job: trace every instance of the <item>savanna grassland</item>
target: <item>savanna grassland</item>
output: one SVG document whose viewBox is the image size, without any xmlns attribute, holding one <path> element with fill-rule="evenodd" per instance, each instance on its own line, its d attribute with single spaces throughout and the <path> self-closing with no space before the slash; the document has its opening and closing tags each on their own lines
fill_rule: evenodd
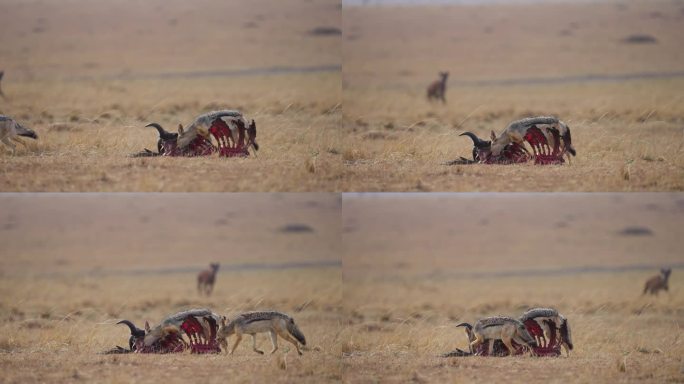
<svg viewBox="0 0 684 384">
<path fill-rule="evenodd" d="M 421 383 L 512 382 L 684 382 L 684 342 L 681 337 L 684 318 L 684 261 L 678 248 L 684 202 L 678 194 L 629 194 L 625 195 L 565 194 L 556 195 L 440 194 L 386 195 L 346 195 L 343 205 L 344 281 L 343 307 L 348 319 L 344 332 L 343 375 L 345 382 L 417 382 Z M 457 323 L 500 314 L 516 317 L 533 306 L 553 306 L 566 316 L 571 326 L 574 348 L 569 357 L 551 358 L 516 357 L 512 358 L 462 357 L 443 358 L 439 355 L 457 348 L 467 350 L 467 337 Z M 662 266 L 673 266 L 669 292 L 661 292 L 659 296 L 642 296 L 643 283 Z"/>
<path fill-rule="evenodd" d="M 0 98 L 0 113 L 10 116 L 39 133 L 39 141 L 26 140 L 29 148 L 19 145 L 15 157 L 4 147 L 0 153 L 0 191 L 336 191 L 342 162 L 332 134 L 340 126 L 341 106 L 340 73 L 340 11 L 338 1 L 261 0 L 246 2 L 201 1 L 190 3 L 182 1 L 60 1 L 52 2 L 3 0 L 0 4 L 0 69 L 5 71 L 2 87 L 6 98 Z M 143 126 L 154 121 L 174 132 L 180 122 L 186 127 L 197 115 L 217 109 L 237 109 L 256 121 L 260 151 L 247 159 L 201 158 L 128 158 L 130 153 L 156 148 L 157 132 Z"/>
<path fill-rule="evenodd" d="M 684 3 L 677 1 L 644 2 L 577 2 L 451 6 L 377 6 L 347 7 L 343 8 L 343 138 L 342 153 L 346 174 L 341 189 L 347 191 L 675 191 L 684 190 L 684 108 L 684 37 Z M 471 157 L 472 141 L 457 135 L 468 130 L 487 140 L 492 130 L 499 134 L 512 120 L 537 115 L 554 115 L 569 124 L 577 154 L 568 166 L 447 166 L 442 163 L 461 157 Z M 426 101 L 426 87 L 437 78 L 438 71 L 450 71 L 445 104 Z"/>
<path fill-rule="evenodd" d="M 209 382 L 340 382 L 341 270 L 339 256 L 339 197 L 332 195 L 299 194 L 223 195 L 205 194 L 203 200 L 187 194 L 102 194 L 81 196 L 48 194 L 36 196 L 0 195 L 3 211 L 0 217 L 0 236 L 2 247 L 0 290 L 0 364 L 3 383 L 57 382 Z M 233 355 L 103 355 L 99 352 L 128 344 L 129 330 L 115 322 L 127 318 L 141 328 L 146 320 L 153 324 L 180 310 L 205 307 L 229 318 L 247 310 L 272 309 L 291 314 L 308 340 L 302 357 L 281 339 L 277 354 L 261 356 L 252 351 L 250 337 L 245 338 Z M 212 261 L 222 263 L 212 296 L 200 296 L 196 289 L 196 273 Z M 260 349 L 271 350 L 268 335 L 258 335 Z"/>
</svg>

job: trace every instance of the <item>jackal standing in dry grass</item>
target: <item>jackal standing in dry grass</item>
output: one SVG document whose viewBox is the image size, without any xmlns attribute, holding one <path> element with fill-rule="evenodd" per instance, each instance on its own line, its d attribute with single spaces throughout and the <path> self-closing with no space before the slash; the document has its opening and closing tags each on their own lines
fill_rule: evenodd
<svg viewBox="0 0 684 384">
<path fill-rule="evenodd" d="M 432 101 L 432 99 L 440 100 L 444 103 L 446 103 L 445 97 L 446 87 L 446 83 L 450 72 L 439 72 L 440 79 L 433 82 L 428 86 L 427 91 L 427 95 L 428 101 Z"/>
<path fill-rule="evenodd" d="M 669 291 L 668 283 L 671 272 L 671 268 L 664 268 L 660 270 L 660 274 L 652 277 L 645 283 L 644 290 L 642 295 L 648 292 L 653 295 L 657 295 L 660 290 Z"/>
<path fill-rule="evenodd" d="M 197 280 L 197 287 L 200 294 L 205 293 L 208 297 L 211 293 L 215 282 L 217 272 L 219 268 L 219 263 L 211 263 L 209 269 L 201 271 L 198 275 Z"/>
<path fill-rule="evenodd" d="M 471 340 L 470 347 L 472 354 L 476 347 L 488 340 L 488 355 L 492 355 L 494 340 L 501 340 L 509 351 L 509 356 L 514 356 L 516 349 L 513 347 L 512 340 L 522 346 L 527 346 L 536 347 L 537 343 L 526 329 L 523 323 L 518 320 L 509 317 L 499 316 L 480 319 L 472 326 L 468 323 L 462 323 L 457 325 L 457 327 L 463 326 L 466 330 L 469 340 Z"/>
<path fill-rule="evenodd" d="M 264 354 L 264 352 L 256 348 L 256 333 L 269 333 L 273 348 L 270 353 L 274 353 L 278 350 L 277 336 L 281 337 L 294 345 L 299 355 L 303 355 L 298 344 L 306 345 L 306 339 L 291 317 L 283 313 L 275 311 L 263 311 L 261 312 L 249 312 L 241 314 L 227 324 L 225 316 L 223 317 L 217 334 L 217 338 L 223 350 L 227 350 L 227 338 L 235 333 L 236 340 L 229 354 L 233 354 L 242 339 L 243 334 L 251 334 L 253 343 L 252 349 L 259 354 Z"/>
</svg>

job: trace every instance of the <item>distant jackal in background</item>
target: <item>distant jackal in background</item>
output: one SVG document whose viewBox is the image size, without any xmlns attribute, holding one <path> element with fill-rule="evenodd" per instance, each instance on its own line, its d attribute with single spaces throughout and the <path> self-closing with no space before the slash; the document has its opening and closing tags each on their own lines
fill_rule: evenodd
<svg viewBox="0 0 684 384">
<path fill-rule="evenodd" d="M 439 72 L 439 80 L 436 80 L 429 85 L 427 89 L 427 97 L 428 101 L 432 101 L 433 99 L 440 100 L 444 103 L 446 103 L 445 97 L 446 89 L 446 85 L 449 74 L 449 72 Z"/>
<path fill-rule="evenodd" d="M 211 294 L 215 283 L 216 277 L 217 272 L 219 268 L 219 263 L 211 263 L 209 270 L 204 270 L 199 273 L 197 277 L 197 288 L 200 294 L 204 293 L 208 296 Z"/>
<path fill-rule="evenodd" d="M 302 355 L 298 344 L 306 345 L 306 340 L 304 335 L 299 329 L 292 318 L 286 314 L 274 311 L 264 311 L 262 312 L 249 312 L 241 314 L 227 324 L 225 316 L 223 317 L 217 334 L 217 338 L 223 350 L 227 350 L 227 338 L 235 333 L 236 337 L 235 343 L 229 353 L 233 353 L 242 339 L 243 334 L 251 334 L 253 343 L 252 349 L 259 354 L 265 353 L 257 349 L 256 342 L 256 333 L 269 333 L 273 348 L 270 353 L 272 354 L 278 350 L 277 335 L 294 345 L 299 355 Z"/>
<path fill-rule="evenodd" d="M 660 274 L 652 277 L 645 283 L 643 294 L 649 293 L 653 295 L 657 295 L 660 290 L 668 291 L 669 288 L 668 283 L 671 272 L 671 268 L 664 268 L 660 270 Z"/>
</svg>

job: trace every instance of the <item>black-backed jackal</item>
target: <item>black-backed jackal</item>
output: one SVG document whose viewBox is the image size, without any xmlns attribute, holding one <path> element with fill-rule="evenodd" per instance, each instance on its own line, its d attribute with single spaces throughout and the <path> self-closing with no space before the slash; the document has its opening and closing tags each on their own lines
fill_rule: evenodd
<svg viewBox="0 0 684 384">
<path fill-rule="evenodd" d="M 501 134 L 497 137 L 493 130 L 491 133 L 491 145 L 490 149 L 493 156 L 498 156 L 508 144 L 514 142 L 518 144 L 523 145 L 525 135 L 530 127 L 536 126 L 544 135 L 550 147 L 554 148 L 556 139 L 562 140 L 564 153 L 561 156 L 567 153 L 576 156 L 576 151 L 572 145 L 570 132 L 568 126 L 563 122 L 552 116 L 541 116 L 523 119 L 510 123 Z M 557 132 L 559 137 L 555 138 L 552 132 Z"/>
<path fill-rule="evenodd" d="M 565 350 L 569 357 L 569 351 L 573 349 L 573 345 L 572 341 L 570 328 L 566 318 L 553 308 L 532 308 L 521 315 L 520 320 L 525 325 L 527 321 L 531 320 L 539 326 L 541 333 L 535 333 L 534 328 L 529 332 L 537 340 L 539 347 L 549 347 L 551 342 L 558 342 Z"/>
<path fill-rule="evenodd" d="M 647 293 L 647 292 L 653 295 L 657 295 L 660 290 L 668 291 L 669 288 L 668 283 L 671 272 L 671 268 L 664 268 L 660 270 L 660 274 L 652 277 L 645 283 L 644 289 L 642 295 Z"/>
<path fill-rule="evenodd" d="M 516 351 L 511 341 L 513 341 L 522 346 L 536 347 L 537 344 L 535 340 L 526 329 L 523 323 L 516 319 L 502 316 L 498 316 L 480 319 L 473 325 L 466 323 L 457 324 L 457 327 L 464 326 L 468 335 L 469 340 L 471 340 L 470 344 L 471 354 L 475 348 L 487 340 L 488 342 L 488 355 L 492 355 L 494 340 L 501 340 L 509 351 L 509 356 L 514 356 Z"/>
<path fill-rule="evenodd" d="M 248 334 L 252 336 L 253 345 L 251 349 L 260 354 L 265 353 L 258 349 L 256 343 L 256 333 L 269 333 L 273 348 L 270 353 L 272 354 L 278 350 L 277 335 L 294 345 L 299 355 L 303 355 L 298 344 L 306 345 L 306 339 L 291 317 L 283 313 L 274 311 L 263 311 L 261 312 L 249 312 L 241 314 L 227 324 L 225 316 L 222 320 L 218 331 L 217 338 L 223 350 L 227 350 L 227 338 L 235 333 L 236 339 L 229 353 L 233 354 L 244 334 Z"/>
<path fill-rule="evenodd" d="M 210 295 L 213 289 L 215 283 L 216 277 L 217 272 L 219 268 L 219 263 L 211 263 L 209 269 L 200 272 L 197 277 L 197 288 L 200 294 L 204 293 L 208 296 Z"/>
<path fill-rule="evenodd" d="M 432 99 L 440 100 L 444 103 L 446 103 L 445 97 L 446 89 L 446 83 L 450 72 L 439 72 L 440 79 L 433 82 L 428 86 L 427 91 L 427 97 L 428 101 L 432 101 Z"/>
</svg>

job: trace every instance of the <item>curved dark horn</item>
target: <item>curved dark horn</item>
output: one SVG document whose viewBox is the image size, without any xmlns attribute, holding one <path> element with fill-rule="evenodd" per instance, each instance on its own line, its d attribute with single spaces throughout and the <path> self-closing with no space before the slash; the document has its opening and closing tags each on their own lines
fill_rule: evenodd
<svg viewBox="0 0 684 384">
<path fill-rule="evenodd" d="M 472 328 L 472 327 L 473 326 L 468 323 L 461 323 L 455 326 L 458 327 L 464 327 L 468 329 L 469 330 L 473 329 Z"/>
<path fill-rule="evenodd" d="M 460 136 L 467 136 L 471 138 L 473 142 L 475 147 L 480 148 L 487 147 L 491 146 L 491 142 L 487 141 L 485 141 L 479 138 L 474 134 L 471 132 L 465 132 L 459 135 Z"/>
<path fill-rule="evenodd" d="M 157 129 L 160 133 L 163 132 L 167 132 L 157 123 L 150 123 L 145 126 L 146 127 L 153 127 Z"/>
<path fill-rule="evenodd" d="M 178 133 L 171 133 L 167 131 L 166 131 L 157 123 L 151 123 L 145 126 L 148 127 L 152 127 L 156 128 L 159 133 L 160 138 L 163 140 L 174 140 L 178 137 Z"/>
<path fill-rule="evenodd" d="M 131 322 L 127 320 L 123 320 L 116 323 L 119 324 L 124 324 L 128 326 L 131 332 L 131 335 L 137 337 L 141 337 L 145 336 L 145 331 L 138 328 Z"/>
</svg>

